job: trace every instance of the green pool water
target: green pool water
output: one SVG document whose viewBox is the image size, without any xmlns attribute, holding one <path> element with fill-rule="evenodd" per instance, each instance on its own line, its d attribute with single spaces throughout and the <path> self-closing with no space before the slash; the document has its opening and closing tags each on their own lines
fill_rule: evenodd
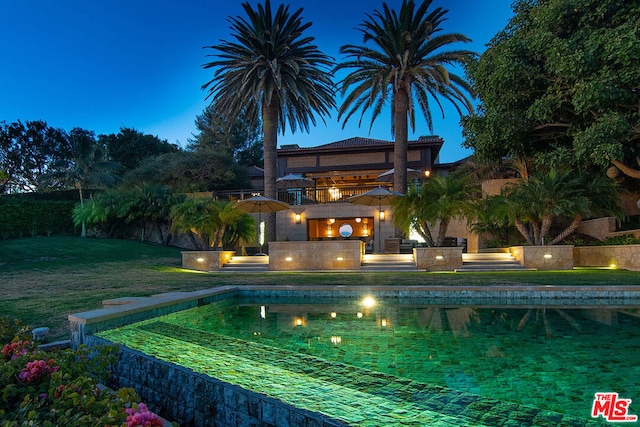
<svg viewBox="0 0 640 427">
<path fill-rule="evenodd" d="M 595 392 L 617 392 L 621 398 L 633 399 L 629 413 L 640 414 L 640 308 L 575 307 L 434 305 L 422 303 L 378 300 L 369 308 L 357 299 L 341 304 L 331 300 L 290 301 L 266 298 L 260 301 L 232 299 L 214 303 L 103 332 L 99 336 L 154 356 L 279 399 L 292 405 L 323 413 L 355 425 L 367 426 L 444 425 L 574 425 L 607 424 L 602 418 L 592 419 L 591 410 Z"/>
</svg>

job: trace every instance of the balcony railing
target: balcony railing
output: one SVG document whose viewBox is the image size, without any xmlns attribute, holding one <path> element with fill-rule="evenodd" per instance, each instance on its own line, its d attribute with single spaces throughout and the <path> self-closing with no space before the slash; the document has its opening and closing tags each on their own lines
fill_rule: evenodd
<svg viewBox="0 0 640 427">
<path fill-rule="evenodd" d="M 301 189 L 294 189 L 278 190 L 277 196 L 278 200 L 285 202 L 291 205 L 298 205 L 321 204 L 341 202 L 345 202 L 350 197 L 364 193 L 377 187 L 377 185 L 361 185 L 352 187 L 321 187 Z M 214 192 L 213 197 L 220 200 L 235 201 L 242 200 L 259 195 L 263 195 L 263 190 L 231 190 L 227 191 L 220 191 Z"/>
</svg>

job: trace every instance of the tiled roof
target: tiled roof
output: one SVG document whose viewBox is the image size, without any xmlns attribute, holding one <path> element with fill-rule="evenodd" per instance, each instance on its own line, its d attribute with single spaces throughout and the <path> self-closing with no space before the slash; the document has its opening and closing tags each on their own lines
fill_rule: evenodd
<svg viewBox="0 0 640 427">
<path fill-rule="evenodd" d="M 390 141 L 374 139 L 358 137 L 353 137 L 348 139 L 343 140 L 318 146 L 315 148 L 337 148 L 358 147 L 370 145 L 390 144 L 394 141 Z"/>
<path fill-rule="evenodd" d="M 282 146 L 279 150 L 288 150 L 323 149 L 349 148 L 371 146 L 393 144 L 394 141 L 383 140 L 359 137 L 353 137 L 347 139 L 312 147 L 300 147 L 296 144 Z M 443 140 L 438 136 L 422 136 L 417 140 L 411 140 L 407 142 L 410 144 L 420 142 L 440 142 Z"/>
</svg>

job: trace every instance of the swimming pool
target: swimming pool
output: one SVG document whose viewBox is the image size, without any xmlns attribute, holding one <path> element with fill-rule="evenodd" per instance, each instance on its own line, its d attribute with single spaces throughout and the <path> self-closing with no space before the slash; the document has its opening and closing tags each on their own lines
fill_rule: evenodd
<svg viewBox="0 0 640 427">
<path fill-rule="evenodd" d="M 326 414 L 349 425 L 448 425 L 513 425 L 583 425 L 600 421 L 590 418 L 595 392 L 617 392 L 621 398 L 640 399 L 640 369 L 638 352 L 640 348 L 640 308 L 628 305 L 612 306 L 567 305 L 566 301 L 553 305 L 475 303 L 466 299 L 465 304 L 424 298 L 396 299 L 376 298 L 373 305 L 365 306 L 362 298 L 274 298 L 258 297 L 227 299 L 99 333 L 101 337 L 153 356 L 308 410 Z M 632 404 L 631 413 L 640 413 Z"/>
</svg>

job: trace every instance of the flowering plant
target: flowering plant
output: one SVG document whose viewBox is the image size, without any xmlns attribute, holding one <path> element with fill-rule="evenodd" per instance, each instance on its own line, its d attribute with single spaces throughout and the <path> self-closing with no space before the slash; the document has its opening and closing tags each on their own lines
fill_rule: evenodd
<svg viewBox="0 0 640 427">
<path fill-rule="evenodd" d="M 46 377 L 50 377 L 53 372 L 57 372 L 59 370 L 59 366 L 54 365 L 55 362 L 52 358 L 47 361 L 41 360 L 35 360 L 28 362 L 26 366 L 18 375 L 18 379 L 23 383 L 31 383 L 45 378 Z"/>
<path fill-rule="evenodd" d="M 134 404 L 134 406 L 125 410 L 128 415 L 126 419 L 126 427 L 149 427 L 158 426 L 162 427 L 165 423 L 154 413 L 149 411 L 147 407 L 144 403 Z"/>
<path fill-rule="evenodd" d="M 11 343 L 1 347 L 0 364 L 0 426 L 28 425 L 82 427 L 91 426 L 134 427 L 163 426 L 162 420 L 142 403 L 133 389 L 127 388 L 105 392 L 100 384 L 106 382 L 109 368 L 114 361 L 117 348 L 110 346 L 89 349 L 83 346 L 75 350 L 54 351 L 49 353 L 40 350 L 30 342 L 16 337 Z"/>
<path fill-rule="evenodd" d="M 17 340 L 5 345 L 2 349 L 1 352 L 7 360 L 12 360 L 27 354 L 32 346 L 32 344 L 28 341 Z"/>
</svg>

